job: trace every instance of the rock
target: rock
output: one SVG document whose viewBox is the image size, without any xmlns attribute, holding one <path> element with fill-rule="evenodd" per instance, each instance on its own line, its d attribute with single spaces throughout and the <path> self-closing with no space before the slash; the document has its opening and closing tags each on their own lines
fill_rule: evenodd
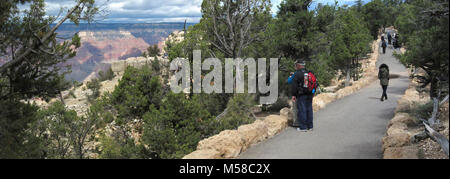
<svg viewBox="0 0 450 179">
<path fill-rule="evenodd" d="M 336 92 L 337 98 L 340 99 L 351 94 L 355 92 L 355 90 L 350 86 L 348 87 L 344 87 L 346 88 L 340 89 L 340 90 Z"/>
<path fill-rule="evenodd" d="M 219 133 L 219 134 L 203 140 L 198 143 L 197 150 L 214 150 L 218 151 L 222 159 L 223 158 L 234 158 L 238 156 L 244 147 L 245 141 L 246 140 L 242 139 L 240 133 L 236 130 L 226 130 Z"/>
<path fill-rule="evenodd" d="M 316 111 L 317 111 L 326 107 L 326 105 L 336 100 L 337 96 L 335 93 L 322 93 L 324 94 L 320 94 L 313 98 L 313 110 Z"/>
<path fill-rule="evenodd" d="M 388 129 L 387 132 L 387 136 L 390 136 L 396 134 L 404 133 L 408 133 L 407 128 L 408 128 L 406 124 L 402 123 L 396 123 L 392 124 Z"/>
<path fill-rule="evenodd" d="M 260 120 L 258 120 L 251 124 L 240 126 L 237 131 L 241 137 L 244 141 L 243 151 L 244 150 L 248 148 L 252 145 L 262 141 L 268 137 L 268 129 L 266 123 Z"/>
<path fill-rule="evenodd" d="M 284 109 L 280 110 L 280 116 L 285 117 L 290 121 L 294 120 L 293 119 L 293 114 L 291 109 L 286 107 L 287 108 L 282 108 Z"/>
<path fill-rule="evenodd" d="M 287 125 L 288 121 L 286 117 L 279 116 L 275 115 L 271 115 L 267 117 L 266 118 L 264 121 L 266 124 L 268 128 L 268 137 L 272 137 L 280 132 L 287 127 Z"/>
<path fill-rule="evenodd" d="M 221 158 L 221 153 L 215 150 L 197 150 L 183 157 L 183 159 L 216 159 Z"/>
<path fill-rule="evenodd" d="M 382 149 L 384 152 L 387 148 L 394 147 L 402 147 L 407 145 L 411 143 L 411 137 L 409 134 L 405 133 L 399 133 L 391 135 L 382 138 Z"/>
<path fill-rule="evenodd" d="M 332 86 L 324 87 L 323 90 L 327 92 L 334 92 L 332 93 L 336 92 L 339 86 L 340 85 L 334 85 L 336 86 Z"/>
<path fill-rule="evenodd" d="M 413 136 L 413 141 L 416 143 L 426 139 L 430 137 L 428 135 L 427 133 L 423 131 L 424 132 L 421 132 Z"/>
<path fill-rule="evenodd" d="M 386 149 L 383 155 L 383 158 L 386 159 L 419 159 L 418 155 L 419 151 L 416 147 L 412 146 L 406 146 L 404 147 L 391 147 Z"/>
<path fill-rule="evenodd" d="M 388 127 L 391 127 L 393 124 L 398 123 L 402 123 L 406 125 L 406 126 L 410 126 L 414 124 L 415 122 L 411 116 L 407 113 L 397 113 L 391 121 L 389 122 Z"/>
</svg>

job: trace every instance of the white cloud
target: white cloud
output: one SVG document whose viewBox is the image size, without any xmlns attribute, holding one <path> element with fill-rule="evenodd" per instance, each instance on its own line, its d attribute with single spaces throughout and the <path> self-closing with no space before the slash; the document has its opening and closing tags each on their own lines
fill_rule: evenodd
<svg viewBox="0 0 450 179">
<path fill-rule="evenodd" d="M 182 22 L 186 19 L 190 22 L 199 22 L 201 15 L 201 6 L 202 0 L 96 0 L 97 5 L 105 5 L 109 13 L 108 17 L 103 21 L 108 22 Z M 45 0 L 47 13 L 53 16 L 57 15 L 61 8 L 67 9 L 74 5 L 74 0 Z M 278 7 L 282 0 L 272 0 L 272 14 L 276 14 Z M 320 3 L 327 4 L 333 4 L 335 0 L 314 0 L 314 4 Z M 356 0 L 338 0 L 340 5 L 354 2 Z"/>
</svg>

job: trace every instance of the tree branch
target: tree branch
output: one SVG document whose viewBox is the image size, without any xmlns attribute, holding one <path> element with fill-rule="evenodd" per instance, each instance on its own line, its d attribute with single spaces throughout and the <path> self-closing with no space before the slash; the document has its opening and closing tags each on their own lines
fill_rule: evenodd
<svg viewBox="0 0 450 179">
<path fill-rule="evenodd" d="M 78 9 L 82 2 L 83 1 L 79 1 L 66 15 L 63 19 L 62 19 L 48 32 L 44 36 L 41 40 L 43 42 L 47 41 L 55 32 L 75 11 L 76 10 Z M 14 55 L 18 57 L 17 58 L 6 63 L 0 67 L 0 74 L 3 73 L 5 73 L 7 69 L 16 64 L 20 62 L 28 55 L 33 51 L 33 47 L 31 45 L 27 50 L 20 55 Z M 21 49 L 16 51 L 18 53 L 23 50 Z M 39 46 L 41 45 L 40 43 Z"/>
</svg>

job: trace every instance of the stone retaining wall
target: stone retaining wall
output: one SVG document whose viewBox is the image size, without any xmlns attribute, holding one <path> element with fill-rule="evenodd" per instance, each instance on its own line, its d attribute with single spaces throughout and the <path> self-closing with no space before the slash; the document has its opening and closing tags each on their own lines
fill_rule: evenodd
<svg viewBox="0 0 450 179">
<path fill-rule="evenodd" d="M 382 138 L 382 150 L 384 159 L 417 159 L 419 150 L 417 146 L 413 145 L 414 135 L 418 132 L 409 127 L 415 125 L 414 118 L 404 111 L 411 109 L 419 104 L 423 104 L 427 103 L 431 99 L 428 97 L 422 97 L 416 89 L 418 83 L 414 80 L 412 80 L 408 88 L 403 96 L 398 100 L 398 104 L 396 109 L 394 118 L 389 122 L 387 129 L 386 136 Z"/>
</svg>

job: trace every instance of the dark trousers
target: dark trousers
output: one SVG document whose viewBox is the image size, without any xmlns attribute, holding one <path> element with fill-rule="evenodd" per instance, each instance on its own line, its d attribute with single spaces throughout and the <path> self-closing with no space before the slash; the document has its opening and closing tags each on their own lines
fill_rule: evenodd
<svg viewBox="0 0 450 179">
<path fill-rule="evenodd" d="M 382 47 L 383 49 L 383 54 L 387 53 L 386 52 L 386 47 Z"/>
<path fill-rule="evenodd" d="M 300 95 L 297 99 L 298 114 L 299 126 L 300 129 L 304 130 L 313 128 L 313 106 L 312 108 L 313 96 L 311 95 Z"/>
<path fill-rule="evenodd" d="M 388 98 L 387 95 L 387 90 L 388 86 L 386 85 L 382 85 L 383 93 L 381 99 L 387 99 Z"/>
</svg>

